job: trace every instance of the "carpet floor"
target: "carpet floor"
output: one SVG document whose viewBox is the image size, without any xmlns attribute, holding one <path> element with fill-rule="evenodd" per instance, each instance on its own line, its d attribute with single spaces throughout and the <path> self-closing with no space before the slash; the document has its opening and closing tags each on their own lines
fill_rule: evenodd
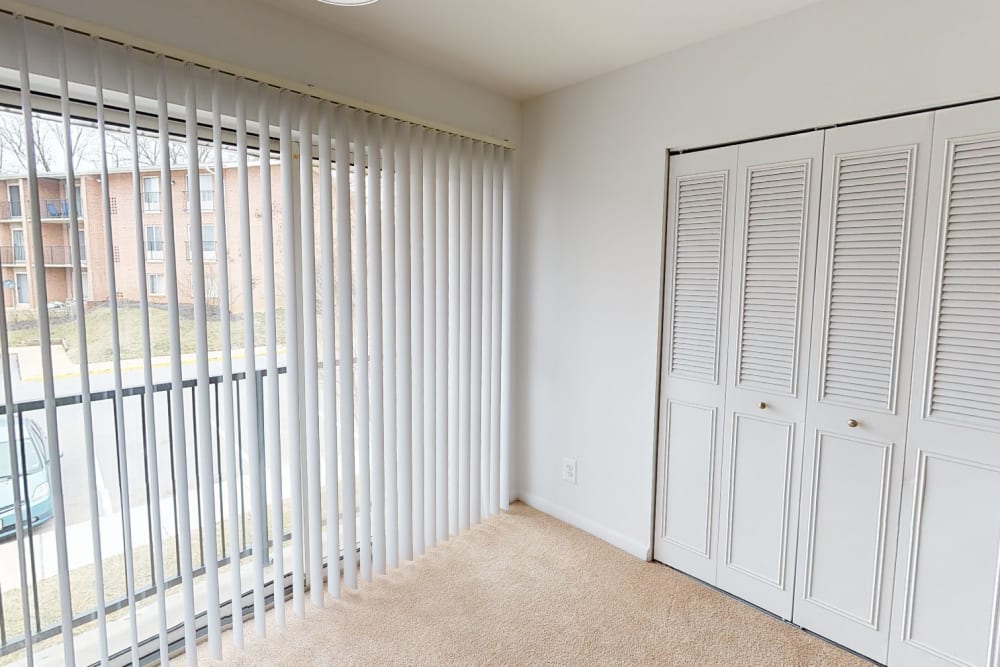
<svg viewBox="0 0 1000 667">
<path fill-rule="evenodd" d="M 287 626 L 276 629 L 268 613 L 268 639 L 255 639 L 252 622 L 245 626 L 247 642 L 244 652 L 236 651 L 227 632 L 223 662 L 209 661 L 205 644 L 199 646 L 199 659 L 205 664 L 240 665 L 588 665 L 797 665 L 862 666 L 871 664 L 663 565 L 643 562 L 590 535 L 519 503 L 508 512 L 492 519 L 397 570 L 337 599 L 327 598 L 323 610 L 307 605 L 305 618 L 297 618 L 287 606 Z"/>
</svg>

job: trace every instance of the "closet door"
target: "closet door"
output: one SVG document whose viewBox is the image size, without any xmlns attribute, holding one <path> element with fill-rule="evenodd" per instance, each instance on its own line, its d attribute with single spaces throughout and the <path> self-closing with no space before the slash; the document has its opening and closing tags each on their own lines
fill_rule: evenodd
<svg viewBox="0 0 1000 667">
<path fill-rule="evenodd" d="M 1000 103 L 992 102 L 937 112 L 935 123 L 928 238 L 924 254 L 913 387 L 897 565 L 890 665 L 963 665 L 995 667 L 1000 664 Z"/>
<path fill-rule="evenodd" d="M 827 132 L 813 322 L 812 367 L 818 371 L 811 385 L 805 434 L 794 622 L 883 663 L 887 653 L 893 567 L 909 402 L 914 330 L 933 114 L 918 115 L 834 129 Z"/>
<path fill-rule="evenodd" d="M 802 425 L 804 418 L 810 320 L 804 303 L 811 294 L 820 184 L 823 137 L 822 131 L 741 145 L 739 155 L 736 221 L 729 327 L 731 331 L 724 428 L 724 447 L 717 585 L 786 619 L 791 616 Z"/>
<path fill-rule="evenodd" d="M 715 544 L 722 417 L 725 395 L 727 330 L 723 323 L 729 300 L 726 268 L 729 264 L 737 148 L 733 147 L 672 156 L 669 163 L 664 318 L 659 424 L 657 495 L 654 543 L 654 558 L 710 582 L 715 582 Z"/>
</svg>

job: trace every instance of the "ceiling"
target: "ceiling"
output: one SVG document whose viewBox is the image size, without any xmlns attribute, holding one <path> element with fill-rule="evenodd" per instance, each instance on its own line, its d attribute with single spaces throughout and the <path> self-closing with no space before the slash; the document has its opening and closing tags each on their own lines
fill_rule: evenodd
<svg viewBox="0 0 1000 667">
<path fill-rule="evenodd" d="M 785 13 L 817 0 L 382 0 L 372 5 L 357 7 L 329 6 L 314 0 L 260 0 L 265 3 L 352 36 L 371 45 L 521 101 L 675 49 Z"/>
</svg>

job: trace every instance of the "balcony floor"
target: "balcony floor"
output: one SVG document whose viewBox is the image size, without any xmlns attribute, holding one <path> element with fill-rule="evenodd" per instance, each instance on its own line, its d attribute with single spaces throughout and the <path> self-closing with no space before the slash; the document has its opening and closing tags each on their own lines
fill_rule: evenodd
<svg viewBox="0 0 1000 667">
<path fill-rule="evenodd" d="M 234 650 L 229 632 L 223 638 L 225 665 L 394 664 L 418 665 L 539 664 L 772 665 L 865 665 L 870 663 L 660 564 L 642 562 L 596 538 L 521 504 L 515 504 L 509 513 L 499 515 L 398 570 L 336 600 L 327 597 L 323 609 L 313 608 L 307 599 L 305 618 L 294 617 L 290 601 L 286 607 L 287 627 L 273 628 L 273 612 L 268 614 L 268 639 L 255 639 L 252 621 L 245 625 L 246 651 Z M 199 659 L 209 660 L 206 644 L 199 645 Z"/>
</svg>

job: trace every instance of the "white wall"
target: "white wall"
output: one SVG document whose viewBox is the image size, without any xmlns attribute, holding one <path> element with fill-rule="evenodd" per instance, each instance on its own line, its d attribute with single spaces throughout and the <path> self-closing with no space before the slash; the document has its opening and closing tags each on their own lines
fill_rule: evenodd
<svg viewBox="0 0 1000 667">
<path fill-rule="evenodd" d="M 517 450 L 516 485 L 521 498 L 643 557 L 651 547 L 655 406 L 658 354 L 665 150 L 733 140 L 1000 94 L 1000 3 L 995 0 L 832 0 L 545 96 L 524 105 L 517 251 L 515 432 Z M 577 486 L 559 481 L 562 456 L 578 459 Z"/>
<path fill-rule="evenodd" d="M 99 25 L 216 60 L 297 82 L 301 82 L 424 120 L 501 139 L 519 139 L 519 105 L 512 100 L 430 70 L 265 5 L 246 0 L 27 0 L 26 4 Z"/>
</svg>

